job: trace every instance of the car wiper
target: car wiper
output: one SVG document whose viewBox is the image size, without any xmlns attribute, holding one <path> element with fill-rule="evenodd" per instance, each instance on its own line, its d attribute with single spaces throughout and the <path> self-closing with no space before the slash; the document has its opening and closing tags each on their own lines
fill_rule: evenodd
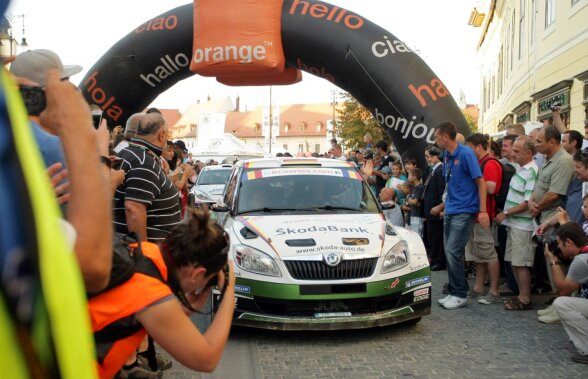
<svg viewBox="0 0 588 379">
<path fill-rule="evenodd" d="M 302 208 L 297 209 L 300 210 L 343 210 L 356 211 L 360 211 L 363 209 L 359 208 L 355 208 L 349 207 L 336 206 L 326 205 L 324 206 L 317 206 Z"/>
<path fill-rule="evenodd" d="M 241 214 L 245 214 L 257 212 L 262 212 L 269 213 L 277 211 L 296 211 L 300 209 L 294 208 L 275 208 L 263 207 L 265 208 L 260 208 L 256 209 L 248 210 L 238 213 Z"/>
</svg>

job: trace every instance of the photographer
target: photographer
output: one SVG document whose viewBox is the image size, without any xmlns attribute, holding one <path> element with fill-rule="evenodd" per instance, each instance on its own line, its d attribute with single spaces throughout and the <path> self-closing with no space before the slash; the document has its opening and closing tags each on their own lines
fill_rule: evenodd
<svg viewBox="0 0 588 379">
<path fill-rule="evenodd" d="M 143 241 L 140 247 L 146 260 L 151 260 L 166 283 L 156 277 L 137 272 L 127 281 L 90 299 L 89 306 L 97 348 L 99 377 L 111 378 L 134 353 L 147 333 L 164 349 L 183 365 L 193 370 L 211 372 L 216 368 L 228 339 L 235 301 L 234 294 L 235 279 L 232 264 L 228 259 L 230 243 L 226 232 L 209 218 L 208 210 L 194 211 L 188 222 L 180 224 L 167 236 L 160 249 L 158 245 Z M 201 333 L 185 313 L 190 309 L 201 310 L 209 296 L 212 286 L 216 284 L 222 290 L 219 308 L 210 326 L 205 333 Z M 130 376 L 143 372 L 139 360 L 123 368 Z M 175 300 L 174 293 L 179 295 L 182 304 Z"/>
<path fill-rule="evenodd" d="M 571 356 L 572 361 L 579 363 L 588 364 L 588 237 L 577 223 L 568 223 L 559 227 L 556 233 L 558 246 L 561 251 L 562 258 L 573 259 L 566 276 L 562 271 L 560 259 L 553 254 L 546 244 L 545 249 L 545 256 L 548 260 L 554 282 L 561 296 L 554 301 L 553 308 L 560 319 L 576 351 Z M 580 297 L 571 297 L 569 296 L 580 288 Z"/>
</svg>

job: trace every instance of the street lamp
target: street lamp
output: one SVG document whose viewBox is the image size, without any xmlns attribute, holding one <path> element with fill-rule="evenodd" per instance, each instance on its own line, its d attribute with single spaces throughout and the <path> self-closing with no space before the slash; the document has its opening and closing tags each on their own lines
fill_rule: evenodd
<svg viewBox="0 0 588 379">
<path fill-rule="evenodd" d="M 0 18 L 0 56 L 8 56 L 17 55 L 17 46 L 25 47 L 29 46 L 26 39 L 25 34 L 25 14 L 17 15 L 10 16 L 10 15 Z M 14 28 L 13 23 L 16 18 L 22 18 L 22 34 L 20 44 L 14 35 Z"/>
</svg>

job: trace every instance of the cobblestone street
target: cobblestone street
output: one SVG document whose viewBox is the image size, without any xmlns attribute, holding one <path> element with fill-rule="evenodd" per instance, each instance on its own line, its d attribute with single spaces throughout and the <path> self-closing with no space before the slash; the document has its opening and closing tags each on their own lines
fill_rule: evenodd
<svg viewBox="0 0 588 379">
<path fill-rule="evenodd" d="M 280 332 L 241 328 L 234 329 L 227 349 L 219 367 L 213 374 L 202 374 L 191 372 L 175 362 L 173 368 L 164 374 L 164 378 L 273 378 L 277 379 L 302 378 L 531 378 L 579 378 L 588 376 L 588 366 L 571 362 L 566 335 L 561 324 L 542 324 L 537 321 L 536 310 L 542 308 L 549 295 L 533 297 L 535 311 L 506 311 L 501 304 L 482 305 L 470 299 L 467 307 L 451 311 L 441 308 L 436 302 L 441 296 L 441 289 L 447 278 L 447 272 L 433 272 L 433 313 L 414 326 L 405 325 L 365 330 L 322 332 Z"/>
</svg>

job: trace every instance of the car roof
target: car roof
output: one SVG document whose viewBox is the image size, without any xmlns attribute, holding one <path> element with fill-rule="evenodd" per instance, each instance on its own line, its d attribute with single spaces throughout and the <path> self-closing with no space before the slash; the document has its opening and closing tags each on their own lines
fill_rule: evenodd
<svg viewBox="0 0 588 379">
<path fill-rule="evenodd" d="M 233 166 L 229 164 L 222 164 L 220 165 L 212 165 L 203 167 L 203 170 L 219 170 L 228 169 L 232 169 Z"/>
<path fill-rule="evenodd" d="M 303 166 L 312 167 L 325 167 L 348 168 L 353 168 L 357 167 L 355 163 L 335 159 L 319 158 L 301 158 L 279 157 L 273 158 L 264 158 L 238 161 L 235 165 L 236 167 L 253 168 L 270 168 L 294 166 L 299 167 Z"/>
</svg>

